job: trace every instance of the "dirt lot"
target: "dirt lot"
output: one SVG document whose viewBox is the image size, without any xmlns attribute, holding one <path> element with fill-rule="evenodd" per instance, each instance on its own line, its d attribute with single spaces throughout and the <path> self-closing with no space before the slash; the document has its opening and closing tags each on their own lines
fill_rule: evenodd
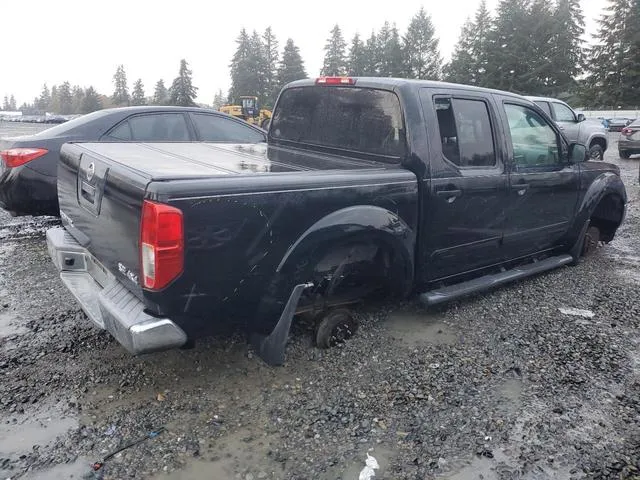
<svg viewBox="0 0 640 480">
<path fill-rule="evenodd" d="M 43 231 L 56 220 L 13 219 L 0 212 L 0 478 L 291 479 L 357 479 L 369 451 L 380 465 L 375 478 L 398 479 L 450 478 L 459 479 L 633 478 L 640 470 L 640 307 L 635 289 L 640 285 L 640 228 L 638 160 L 619 160 L 614 142 L 605 157 L 621 167 L 630 199 L 627 220 L 614 242 L 577 267 L 568 267 L 486 294 L 427 311 L 415 303 L 370 307 L 360 312 L 362 323 L 358 336 L 342 348 L 324 351 L 312 347 L 308 328 L 297 324 L 288 349 L 288 363 L 282 368 L 267 368 L 250 350 L 242 339 L 210 339 L 193 349 L 133 358 L 106 334 L 92 327 L 60 282 L 47 255 Z M 101 470 L 92 474 L 90 465 L 126 442 L 164 426 L 166 431 L 109 459 Z M 559 307 L 585 308 L 596 314 L 591 318 L 562 314 Z"/>
</svg>

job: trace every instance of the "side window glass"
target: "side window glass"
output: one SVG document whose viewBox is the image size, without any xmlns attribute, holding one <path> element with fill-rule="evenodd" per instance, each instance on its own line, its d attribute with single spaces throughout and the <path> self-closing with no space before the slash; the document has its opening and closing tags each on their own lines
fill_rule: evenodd
<svg viewBox="0 0 640 480">
<path fill-rule="evenodd" d="M 153 114 L 151 115 L 141 115 L 133 117 L 129 119 L 133 140 L 140 141 L 160 141 L 189 141 L 190 137 L 185 119 L 182 114 Z"/>
<path fill-rule="evenodd" d="M 216 115 L 198 114 L 192 114 L 194 124 L 199 134 L 200 140 L 207 142 L 253 143 L 258 143 L 267 141 L 265 135 L 249 126 L 235 120 Z"/>
<path fill-rule="evenodd" d="M 556 133 L 552 128 L 540 115 L 530 108 L 513 104 L 505 104 L 505 111 L 507 116 L 514 156 L 514 162 L 517 167 L 535 167 L 556 165 L 560 163 L 558 140 Z"/>
<path fill-rule="evenodd" d="M 554 110 L 556 119 L 559 122 L 575 122 L 575 117 L 571 109 L 564 105 L 559 103 L 554 102 L 553 105 Z"/>
<path fill-rule="evenodd" d="M 552 116 L 550 106 L 548 102 L 544 101 L 536 101 L 535 103 L 548 115 L 552 118 Z"/>
<path fill-rule="evenodd" d="M 123 140 L 127 141 L 131 140 L 131 133 L 130 126 L 127 120 L 119 125 L 106 136 L 111 139 Z"/>
<path fill-rule="evenodd" d="M 436 98 L 435 103 L 443 154 L 447 159 L 461 168 L 470 167 L 495 167 L 496 161 L 490 118 L 487 106 L 483 101 L 463 99 Z"/>
</svg>

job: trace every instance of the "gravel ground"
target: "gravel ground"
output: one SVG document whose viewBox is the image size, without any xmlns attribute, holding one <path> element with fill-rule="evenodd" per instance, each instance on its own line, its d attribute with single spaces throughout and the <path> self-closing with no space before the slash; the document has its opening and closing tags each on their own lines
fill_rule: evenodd
<svg viewBox="0 0 640 480">
<path fill-rule="evenodd" d="M 368 452 L 380 463 L 375 478 L 398 479 L 450 478 L 455 479 L 640 478 L 640 309 L 635 293 L 640 281 L 640 229 L 638 160 L 619 160 L 614 142 L 605 157 L 621 167 L 630 200 L 627 219 L 615 240 L 577 267 L 568 267 L 491 292 L 428 311 L 413 302 L 369 307 L 360 311 L 361 329 L 345 347 L 324 351 L 312 347 L 309 328 L 296 324 L 287 353 L 287 364 L 279 369 L 265 366 L 240 338 L 209 339 L 192 350 L 172 351 L 133 359 L 107 334 L 92 327 L 60 282 L 47 255 L 43 232 L 55 219 L 13 219 L 0 212 L 0 478 L 293 479 L 357 479 Z M 111 458 L 99 472 L 92 473 L 89 465 L 120 446 L 164 425 L 166 431 Z M 587 308 L 595 314 L 591 319 L 560 313 L 559 307 Z"/>
</svg>

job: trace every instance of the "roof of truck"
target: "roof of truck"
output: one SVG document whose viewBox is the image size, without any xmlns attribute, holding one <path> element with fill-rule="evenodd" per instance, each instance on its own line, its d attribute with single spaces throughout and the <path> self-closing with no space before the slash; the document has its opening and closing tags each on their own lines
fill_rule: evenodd
<svg viewBox="0 0 640 480">
<path fill-rule="evenodd" d="M 353 86 L 362 86 L 372 88 L 390 88 L 408 86 L 453 89 L 457 89 L 487 93 L 493 93 L 503 95 L 512 96 L 521 99 L 527 99 L 527 97 L 516 93 L 481 87 L 433 80 L 426 80 L 408 79 L 389 77 L 360 77 L 355 76 L 347 78 L 351 78 L 355 81 Z M 317 78 L 307 78 L 309 79 L 298 80 L 288 84 L 283 88 L 288 88 L 302 86 L 309 86 L 316 85 Z M 332 86 L 340 86 L 342 85 L 329 85 Z M 342 86 L 349 86 L 348 84 Z"/>
</svg>

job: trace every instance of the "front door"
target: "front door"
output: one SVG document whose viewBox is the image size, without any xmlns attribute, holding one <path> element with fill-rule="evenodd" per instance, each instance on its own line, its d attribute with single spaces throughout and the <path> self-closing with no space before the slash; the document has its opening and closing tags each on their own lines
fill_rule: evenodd
<svg viewBox="0 0 640 480">
<path fill-rule="evenodd" d="M 543 251 L 557 246 L 570 227 L 577 207 L 579 183 L 579 167 L 568 163 L 567 158 L 567 145 L 557 130 L 532 108 L 516 100 L 508 99 L 503 102 L 503 113 L 509 128 L 508 143 L 510 162 L 509 189 L 509 197 L 505 207 L 505 222 L 504 247 L 505 259 L 510 259 Z"/>
<path fill-rule="evenodd" d="M 580 125 L 573 111 L 569 107 L 562 103 L 558 102 L 551 102 L 551 107 L 553 110 L 553 118 L 555 118 L 557 124 L 564 134 L 570 143 L 578 141 Z"/>
<path fill-rule="evenodd" d="M 496 127 L 498 123 L 498 117 L 492 102 L 480 95 L 440 93 L 437 89 L 421 89 L 421 99 L 427 125 L 438 125 L 437 131 L 432 128 L 430 155 L 430 180 L 423 190 L 423 203 L 422 228 L 424 243 L 421 247 L 423 279 L 428 282 L 449 277 L 499 262 L 501 257 L 501 243 L 504 224 L 503 210 L 507 194 L 507 176 L 503 162 L 501 145 L 497 140 Z"/>
</svg>

